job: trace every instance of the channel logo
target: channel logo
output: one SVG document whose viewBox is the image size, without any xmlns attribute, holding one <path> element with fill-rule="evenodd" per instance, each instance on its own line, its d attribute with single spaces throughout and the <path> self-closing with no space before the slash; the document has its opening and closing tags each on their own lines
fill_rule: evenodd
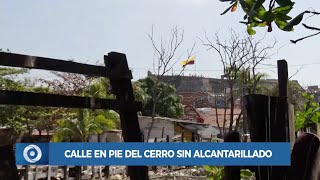
<svg viewBox="0 0 320 180">
<path fill-rule="evenodd" d="M 23 156 L 27 162 L 32 163 L 34 163 L 40 160 L 42 156 L 42 152 L 40 148 L 36 145 L 30 145 L 26 147 L 25 148 L 23 152 Z"/>
<path fill-rule="evenodd" d="M 19 165 L 44 165 L 48 163 L 49 146 L 48 143 L 36 143 L 32 144 L 26 143 L 17 143 L 16 146 L 16 164 Z"/>
</svg>

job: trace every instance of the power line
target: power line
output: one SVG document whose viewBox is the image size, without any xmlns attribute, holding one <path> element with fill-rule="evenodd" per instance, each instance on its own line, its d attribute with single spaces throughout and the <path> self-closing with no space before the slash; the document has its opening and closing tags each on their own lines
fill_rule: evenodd
<svg viewBox="0 0 320 180">
<path fill-rule="evenodd" d="M 264 67 L 256 68 L 257 70 L 262 69 L 276 69 L 277 67 L 277 65 L 269 64 L 259 64 L 265 66 L 270 66 L 268 67 Z M 306 66 L 315 65 L 320 65 L 320 61 L 319 63 L 313 63 L 299 64 L 289 65 L 288 67 Z M 203 69 L 201 70 L 197 69 L 197 71 L 202 71 L 206 72 L 207 70 L 207 72 L 212 71 L 223 71 L 223 69 Z M 129 69 L 138 70 L 149 70 L 152 68 L 138 68 L 132 67 Z M 189 70 L 185 69 L 184 71 L 195 71 L 193 70 Z M 182 71 L 180 70 L 172 70 L 175 71 Z"/>
</svg>

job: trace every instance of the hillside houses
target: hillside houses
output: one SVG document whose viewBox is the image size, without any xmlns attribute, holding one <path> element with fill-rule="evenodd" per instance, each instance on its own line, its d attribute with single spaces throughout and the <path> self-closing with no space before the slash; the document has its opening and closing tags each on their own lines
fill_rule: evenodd
<svg viewBox="0 0 320 180">
<path fill-rule="evenodd" d="M 227 80 L 223 79 L 215 78 L 208 78 L 200 76 L 178 76 L 174 75 L 172 76 L 163 76 L 160 80 L 166 83 L 173 85 L 177 90 L 178 94 L 182 96 L 182 102 L 185 107 L 185 115 L 181 118 L 184 120 L 188 120 L 194 122 L 200 123 L 209 124 L 213 126 L 222 128 L 224 123 L 226 128 L 228 128 L 230 124 L 230 116 L 231 112 L 229 103 L 227 103 L 228 99 L 229 89 L 228 90 Z M 235 122 L 238 117 L 242 112 L 241 107 L 242 109 L 240 97 L 247 94 L 237 94 L 235 101 L 234 113 L 233 119 L 234 123 L 233 126 L 235 126 Z M 277 86 L 278 80 L 274 79 L 262 79 L 259 83 L 267 91 L 270 90 L 274 90 Z M 237 85 L 233 86 L 235 91 L 242 92 L 243 85 Z M 296 81 L 291 81 L 299 87 L 303 90 L 300 84 Z M 153 76 L 150 72 L 147 76 Z M 240 117 L 240 122 L 242 119 Z"/>
<path fill-rule="evenodd" d="M 203 107 L 213 107 L 215 104 L 215 97 L 217 100 L 217 106 L 224 107 L 226 104 L 223 96 L 226 90 L 226 81 L 219 79 L 211 78 L 207 78 L 196 76 L 162 76 L 161 81 L 172 84 L 176 88 L 178 93 L 182 96 L 183 100 L 183 104 L 187 106 L 194 106 L 198 108 Z"/>
<path fill-rule="evenodd" d="M 197 137 L 203 140 L 210 140 L 210 138 L 215 137 L 220 133 L 218 128 L 205 123 L 200 123 L 189 121 L 178 119 L 162 117 L 155 117 L 153 126 L 150 135 L 149 139 L 147 139 L 147 135 L 149 130 L 152 123 L 152 118 L 147 116 L 139 116 L 139 123 L 141 132 L 144 140 L 148 142 L 154 142 L 155 137 L 160 141 L 164 141 L 168 135 L 171 141 L 169 142 L 174 141 L 175 137 L 179 137 L 184 132 L 184 138 L 188 141 L 192 141 L 192 137 Z"/>
<path fill-rule="evenodd" d="M 227 84 L 227 80 L 223 79 L 213 78 L 209 78 L 198 76 L 180 76 L 174 75 L 172 76 L 163 76 L 160 80 L 166 83 L 172 84 L 176 88 L 178 93 L 182 96 L 183 100 L 183 104 L 187 106 L 195 106 L 196 108 L 213 107 L 224 108 L 222 107 L 228 106 L 227 102 L 227 97 L 224 96 L 229 93 L 229 89 Z M 271 90 L 276 88 L 278 80 L 276 79 L 263 79 L 258 83 L 267 90 Z M 234 91 L 243 92 L 239 91 L 246 86 L 242 85 L 237 85 L 237 83 L 234 87 Z M 303 87 L 295 80 L 290 81 L 304 91 Z M 240 106 L 240 98 L 239 100 L 240 95 L 246 95 L 245 93 L 243 94 L 239 94 L 236 100 L 235 104 Z M 152 73 L 147 75 L 152 76 Z"/>
<path fill-rule="evenodd" d="M 316 85 L 312 86 L 308 86 L 307 89 L 307 93 L 315 95 L 314 96 L 314 101 L 318 103 L 320 103 L 320 90 L 318 86 Z"/>
</svg>

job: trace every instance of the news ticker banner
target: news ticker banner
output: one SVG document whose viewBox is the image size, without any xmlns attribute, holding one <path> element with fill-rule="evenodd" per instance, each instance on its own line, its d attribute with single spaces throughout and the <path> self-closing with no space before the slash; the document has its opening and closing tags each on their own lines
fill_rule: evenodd
<svg viewBox="0 0 320 180">
<path fill-rule="evenodd" d="M 290 166 L 290 143 L 189 143 L 184 143 L 36 143 L 32 144 L 28 143 L 16 143 L 16 165 L 28 165 L 32 164 L 37 165 L 125 165 L 135 166 L 142 165 L 196 165 L 210 165 L 231 166 L 244 165 L 248 166 L 252 165 L 267 166 Z"/>
</svg>

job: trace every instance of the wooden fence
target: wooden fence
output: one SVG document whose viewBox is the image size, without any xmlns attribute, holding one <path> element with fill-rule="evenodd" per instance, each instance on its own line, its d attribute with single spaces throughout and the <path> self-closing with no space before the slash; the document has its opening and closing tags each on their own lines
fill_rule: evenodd
<svg viewBox="0 0 320 180">
<path fill-rule="evenodd" d="M 34 106 L 53 107 L 76 108 L 107 109 L 118 110 L 120 117 L 124 142 L 142 142 L 137 114 L 137 111 L 142 109 L 142 104 L 134 101 L 133 91 L 131 82 L 132 76 L 131 72 L 129 69 L 125 54 L 112 52 L 104 56 L 105 67 L 85 64 L 69 61 L 43 57 L 39 57 L 12 53 L 0 52 L 0 65 L 4 66 L 24 68 L 56 71 L 81 74 L 94 77 L 105 77 L 109 79 L 112 90 L 116 97 L 116 100 L 86 97 L 68 96 L 53 94 L 38 93 L 14 91 L 0 90 L 0 104 L 9 105 L 21 105 Z M 8 166 L 9 171 L 3 170 L 0 169 L 1 178 L 13 180 L 18 179 L 18 175 L 15 163 L 13 145 L 0 146 L 1 157 L 0 158 L 0 166 Z M 148 179 L 148 170 L 146 166 L 128 166 L 128 174 L 132 180 L 140 179 L 141 180 Z"/>
<path fill-rule="evenodd" d="M 138 109 L 141 108 L 141 104 L 134 101 L 132 86 L 131 82 L 132 76 L 127 64 L 126 55 L 113 52 L 104 57 L 106 67 L 85 64 L 49 58 L 31 56 L 0 52 L 0 65 L 14 67 L 49 70 L 71 73 L 76 73 L 91 76 L 105 77 L 109 78 L 112 90 L 116 97 L 116 100 L 111 100 L 95 98 L 71 96 L 37 93 L 0 90 L 0 104 L 18 105 L 41 106 L 76 108 L 107 109 L 118 110 L 120 115 L 123 138 L 125 142 L 142 142 L 137 114 Z M 252 142 L 290 142 L 289 122 L 287 90 L 288 78 L 287 62 L 281 59 L 278 63 L 279 97 L 274 97 L 255 95 L 245 96 L 247 116 L 249 121 L 250 137 Z M 284 180 L 289 179 L 304 180 L 319 179 L 320 175 L 320 170 L 318 163 L 320 160 L 319 150 L 320 146 L 320 140 L 316 135 L 309 133 L 305 133 L 298 138 L 294 144 L 291 156 L 291 166 L 287 167 L 274 167 L 270 166 L 260 167 L 225 167 L 225 180 L 240 180 L 240 169 L 245 168 L 255 172 L 257 180 L 267 180 L 271 179 Z M 13 145 L 0 147 L 0 166 L 9 168 L 0 169 L 0 179 L 19 180 L 18 171 L 15 164 Z M 148 180 L 148 167 L 144 166 L 129 166 L 127 172 L 131 180 Z M 239 142 L 240 138 L 239 133 L 231 131 L 225 137 L 224 142 Z M 184 141 L 183 134 L 180 141 Z M 197 142 L 195 136 L 192 141 Z M 53 171 L 48 170 L 49 174 Z M 40 172 L 38 176 L 43 175 Z"/>
<path fill-rule="evenodd" d="M 225 180 L 240 180 L 240 172 L 241 168 L 248 169 L 255 173 L 256 180 L 271 180 L 275 179 L 280 180 L 286 180 L 290 179 L 301 180 L 313 180 L 320 179 L 320 139 L 315 134 L 307 133 L 302 134 L 295 142 L 289 132 L 295 129 L 291 127 L 290 128 L 289 117 L 293 115 L 289 115 L 288 85 L 288 68 L 286 60 L 278 60 L 278 76 L 279 96 L 249 95 L 245 97 L 245 106 L 247 114 L 250 136 L 252 142 L 287 142 L 294 141 L 294 143 L 291 154 L 291 166 L 263 166 L 241 167 L 225 167 Z M 224 142 L 240 142 L 240 138 L 239 133 L 235 131 L 230 131 L 224 138 Z"/>
</svg>

